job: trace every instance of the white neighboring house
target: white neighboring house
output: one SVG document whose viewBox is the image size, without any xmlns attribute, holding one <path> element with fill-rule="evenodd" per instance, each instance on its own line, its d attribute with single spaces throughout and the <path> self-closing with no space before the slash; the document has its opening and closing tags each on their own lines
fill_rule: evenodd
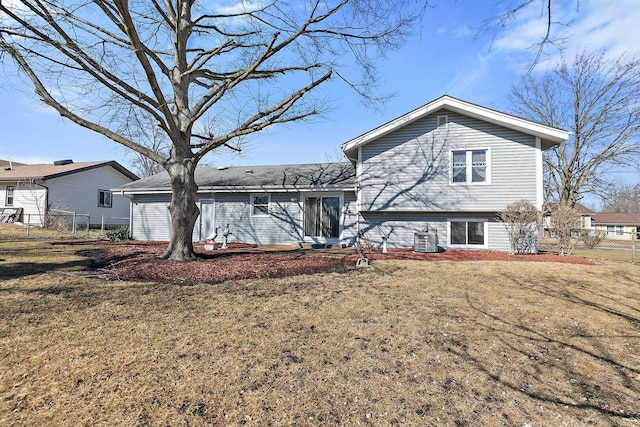
<svg viewBox="0 0 640 427">
<path fill-rule="evenodd" d="M 13 221 L 41 225 L 45 214 L 50 209 L 61 209 L 74 212 L 79 215 L 87 215 L 92 226 L 101 226 L 103 218 L 106 225 L 125 225 L 129 223 L 129 200 L 121 195 L 113 194 L 110 189 L 129 183 L 138 179 L 136 175 L 115 161 L 74 162 L 70 160 L 63 160 L 48 164 L 26 164 L 0 160 L 0 213 L 3 222 Z M 17 215 L 10 219 L 12 213 Z"/>
</svg>

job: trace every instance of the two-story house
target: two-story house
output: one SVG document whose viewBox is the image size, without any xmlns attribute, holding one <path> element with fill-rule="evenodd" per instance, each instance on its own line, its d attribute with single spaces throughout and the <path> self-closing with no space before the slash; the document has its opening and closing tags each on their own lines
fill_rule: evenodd
<svg viewBox="0 0 640 427">
<path fill-rule="evenodd" d="M 447 248 L 509 250 L 509 243 L 504 225 L 497 220 L 497 213 L 513 202 L 524 198 L 542 209 L 542 151 L 568 139 L 569 133 L 447 96 L 443 96 L 343 144 L 342 149 L 349 162 L 321 164 L 198 169 L 196 178 L 201 216 L 194 232 L 194 240 L 203 240 L 218 227 L 229 227 L 235 241 L 257 244 L 327 243 L 352 245 L 360 234 L 379 244 L 385 236 L 390 247 L 413 247 L 415 234 L 426 230 L 437 231 L 440 246 Z M 168 175 L 160 174 L 114 189 L 132 199 L 132 235 L 136 240 L 168 240 L 170 229 L 168 205 L 171 196 Z"/>
</svg>

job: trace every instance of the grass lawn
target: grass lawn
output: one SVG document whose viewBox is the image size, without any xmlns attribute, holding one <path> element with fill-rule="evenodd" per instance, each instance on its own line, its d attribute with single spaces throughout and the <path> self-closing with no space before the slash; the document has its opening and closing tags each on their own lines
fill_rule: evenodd
<svg viewBox="0 0 640 427">
<path fill-rule="evenodd" d="M 77 274 L 88 262 L 74 253 L 77 247 L 45 241 L 0 241 L 0 425 L 350 425 L 495 425 L 516 426 L 579 425 L 640 426 L 640 267 L 628 264 L 578 265 L 531 262 L 464 262 L 376 261 L 372 267 L 342 274 L 333 273 L 264 280 L 227 281 L 220 284 L 177 285 L 104 280 Z"/>
</svg>

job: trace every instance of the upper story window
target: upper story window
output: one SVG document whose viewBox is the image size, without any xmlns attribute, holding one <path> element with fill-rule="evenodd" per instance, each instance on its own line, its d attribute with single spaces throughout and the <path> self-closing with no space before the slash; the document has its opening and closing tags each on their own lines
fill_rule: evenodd
<svg viewBox="0 0 640 427">
<path fill-rule="evenodd" d="M 99 190 L 98 208 L 99 207 L 106 207 L 111 208 L 112 206 L 112 195 L 111 191 L 107 190 Z"/>
<path fill-rule="evenodd" d="M 265 216 L 269 215 L 270 194 L 262 194 L 260 195 L 251 195 L 251 216 Z"/>
<path fill-rule="evenodd" d="M 481 150 L 465 150 L 453 151 L 451 155 L 452 164 L 451 183 L 488 183 L 489 179 L 488 174 L 489 169 L 488 154 L 488 150 L 483 149 Z"/>
<path fill-rule="evenodd" d="M 448 121 L 448 116 L 446 115 L 441 115 L 437 116 L 437 127 L 439 128 L 447 125 Z"/>
<path fill-rule="evenodd" d="M 13 206 L 14 200 L 14 187 L 12 186 L 7 186 L 6 189 L 6 194 L 5 205 L 8 206 Z"/>
</svg>

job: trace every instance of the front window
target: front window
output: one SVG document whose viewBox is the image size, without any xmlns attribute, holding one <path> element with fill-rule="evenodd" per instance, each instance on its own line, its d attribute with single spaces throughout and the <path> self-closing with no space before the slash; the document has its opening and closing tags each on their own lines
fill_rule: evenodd
<svg viewBox="0 0 640 427">
<path fill-rule="evenodd" d="M 267 194 L 260 195 L 252 195 L 252 205 L 251 212 L 252 216 L 265 216 L 269 215 L 269 208 L 270 196 Z"/>
<path fill-rule="evenodd" d="M 607 235 L 610 236 L 620 236 L 624 234 L 624 226 L 622 225 L 611 225 L 607 226 Z"/>
<path fill-rule="evenodd" d="M 6 189 L 6 196 L 5 205 L 8 206 L 13 206 L 14 200 L 14 187 L 12 186 L 7 186 Z"/>
<path fill-rule="evenodd" d="M 465 245 L 486 246 L 486 235 L 485 228 L 486 222 L 482 221 L 451 221 L 450 226 L 450 241 L 451 245 Z"/>
<path fill-rule="evenodd" d="M 482 150 L 467 150 L 453 151 L 451 156 L 452 162 L 452 183 L 488 183 L 488 150 Z"/>
<path fill-rule="evenodd" d="M 101 207 L 112 207 L 112 195 L 111 191 L 105 190 L 99 190 L 99 197 L 98 206 Z"/>
</svg>

